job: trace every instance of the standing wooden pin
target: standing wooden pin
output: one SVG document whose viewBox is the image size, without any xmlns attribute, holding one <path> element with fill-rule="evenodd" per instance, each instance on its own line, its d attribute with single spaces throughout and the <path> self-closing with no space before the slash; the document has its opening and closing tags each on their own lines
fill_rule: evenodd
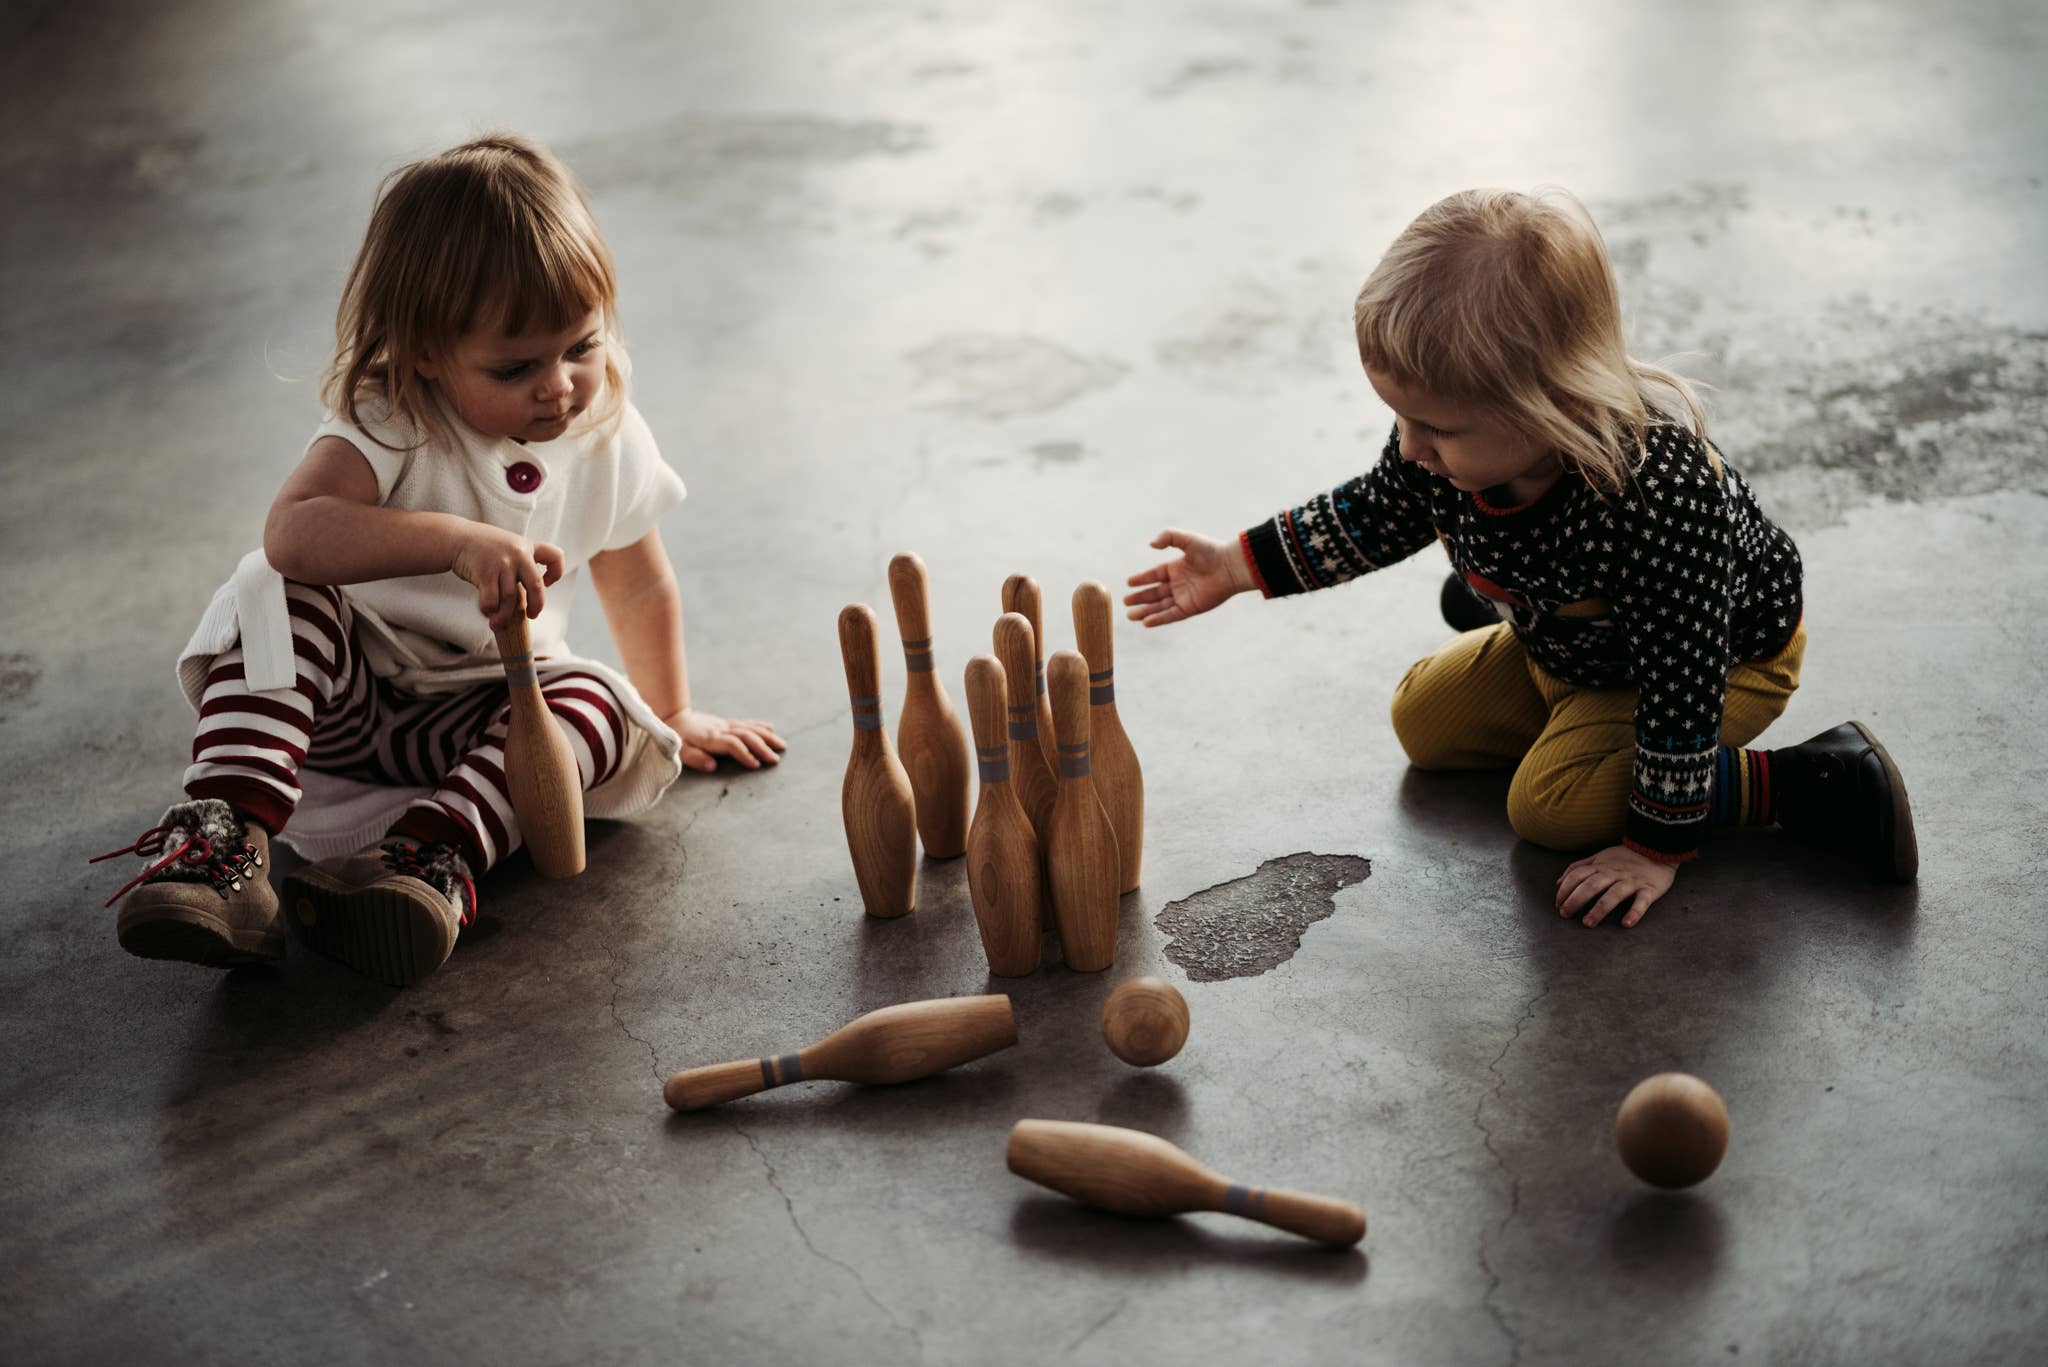
<svg viewBox="0 0 2048 1367">
<path fill-rule="evenodd" d="M 1015 612 L 1025 617 L 1031 629 L 1034 646 L 1034 678 L 1040 742 L 1048 768 L 1056 772 L 1058 763 L 1054 748 L 1054 725 L 1048 697 L 1046 662 L 1049 654 L 1043 628 L 1041 589 L 1036 579 L 1021 573 L 1009 577 L 1003 585 L 1001 598 L 1004 612 Z"/>
<path fill-rule="evenodd" d="M 1007 735 L 1007 686 L 1004 667 L 993 656 L 973 656 L 966 666 L 965 687 L 977 750 L 981 787 L 967 841 L 967 868 L 970 891 L 990 972 L 1004 977 L 1034 973 L 1039 964 L 1043 893 L 1039 844 L 1031 823 L 1012 786 L 1012 744 Z"/>
<path fill-rule="evenodd" d="M 1338 1199 L 1230 1182 L 1164 1139 L 1139 1131 L 1097 1124 L 1026 1119 L 1014 1124 L 1007 1148 L 1007 1166 L 1014 1173 L 1090 1205 L 1128 1215 L 1154 1217 L 1197 1211 L 1221 1211 L 1248 1218 L 1339 1248 L 1357 1244 L 1366 1232 L 1366 1216 L 1358 1206 Z"/>
<path fill-rule="evenodd" d="M 1011 743 L 1012 781 L 1043 849 L 1056 792 L 1056 770 L 1048 761 L 1041 740 L 1033 682 L 1035 666 L 1032 654 L 1033 640 L 1028 619 L 1012 611 L 999 618 L 993 630 L 994 651 L 1005 672 L 1007 696 L 1007 734 Z"/>
<path fill-rule="evenodd" d="M 1095 786 L 1117 836 L 1121 869 L 1120 894 L 1135 890 L 1140 882 L 1144 829 L 1144 796 L 1142 772 L 1134 750 L 1120 720 L 1114 699 L 1114 661 L 1111 598 L 1106 586 L 1092 580 L 1077 587 L 1071 599 L 1077 645 L 1090 670 L 1091 737 Z"/>
<path fill-rule="evenodd" d="M 876 615 L 866 604 L 853 604 L 841 611 L 838 629 L 853 715 L 853 744 L 842 788 L 842 812 L 849 848 L 867 914 L 886 918 L 909 914 L 915 908 L 916 828 L 911 786 L 884 729 L 880 693 Z"/>
<path fill-rule="evenodd" d="M 492 629 L 511 693 L 508 729 L 503 748 L 507 792 L 534 867 L 544 878 L 559 879 L 579 875 L 585 868 L 582 783 L 579 768 L 567 739 L 555 724 L 538 683 L 522 586 L 519 590 L 520 612 L 508 626 Z"/>
<path fill-rule="evenodd" d="M 1011 1000 L 1004 994 L 905 1002 L 866 1013 L 825 1038 L 794 1053 L 699 1067 L 675 1073 L 663 1087 L 666 1104 L 679 1111 L 695 1110 L 798 1081 L 837 1080 L 873 1085 L 893 1084 L 922 1078 L 1014 1045 L 1018 1037 Z"/>
<path fill-rule="evenodd" d="M 950 859 L 965 852 L 969 818 L 970 778 L 966 734 L 934 668 L 926 568 L 915 554 L 898 554 L 889 562 L 888 581 L 903 645 L 907 673 L 905 697 L 896 734 L 897 753 L 912 785 L 917 829 L 927 858 Z"/>
<path fill-rule="evenodd" d="M 1049 680 L 1060 760 L 1060 775 L 1046 850 L 1046 864 L 1052 892 L 1055 924 L 1068 966 L 1078 971 L 1100 971 L 1113 963 L 1117 935 L 1120 865 L 1115 833 L 1095 791 L 1091 776 L 1087 663 L 1077 652 L 1060 650 L 1051 660 Z"/>
</svg>

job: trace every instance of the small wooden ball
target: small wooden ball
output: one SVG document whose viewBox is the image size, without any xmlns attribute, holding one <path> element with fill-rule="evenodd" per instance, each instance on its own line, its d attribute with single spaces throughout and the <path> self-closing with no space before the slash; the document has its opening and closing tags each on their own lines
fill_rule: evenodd
<svg viewBox="0 0 2048 1367">
<path fill-rule="evenodd" d="M 1729 1132 L 1727 1111 L 1720 1095 L 1701 1079 L 1684 1073 L 1661 1073 L 1637 1083 L 1622 1103 L 1616 1118 L 1616 1142 L 1622 1160 L 1636 1176 L 1655 1187 L 1680 1188 L 1697 1184 L 1715 1171 L 1725 1153 Z"/>
<path fill-rule="evenodd" d="M 1184 998 L 1171 984 L 1154 975 L 1127 980 L 1112 991 L 1104 1005 L 1101 1017 L 1102 1034 L 1113 1054 L 1134 1066 L 1149 1067 L 1163 1063 L 1178 1054 L 1188 1035 L 1191 1018 Z"/>
</svg>

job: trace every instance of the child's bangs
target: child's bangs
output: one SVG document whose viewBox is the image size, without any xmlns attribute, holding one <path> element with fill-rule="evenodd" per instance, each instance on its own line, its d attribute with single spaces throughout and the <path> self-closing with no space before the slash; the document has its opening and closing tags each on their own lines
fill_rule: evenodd
<svg viewBox="0 0 2048 1367">
<path fill-rule="evenodd" d="M 614 295 L 614 279 L 608 261 L 590 244 L 565 231 L 538 233 L 531 242 L 490 254 L 479 262 L 468 296 L 463 331 L 494 325 L 506 337 L 566 330 L 581 321 L 595 308 L 610 314 Z"/>
<path fill-rule="evenodd" d="M 1506 359 L 1498 342 L 1476 330 L 1455 299 L 1440 294 L 1428 299 L 1360 299 L 1356 324 L 1360 357 L 1367 366 L 1384 373 L 1403 386 L 1425 390 L 1456 402 L 1497 403 L 1500 378 Z"/>
</svg>

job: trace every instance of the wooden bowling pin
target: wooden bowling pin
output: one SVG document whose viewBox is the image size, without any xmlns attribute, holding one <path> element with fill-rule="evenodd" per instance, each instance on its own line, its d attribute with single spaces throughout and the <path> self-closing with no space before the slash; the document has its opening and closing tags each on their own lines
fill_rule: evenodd
<svg viewBox="0 0 2048 1367">
<path fill-rule="evenodd" d="M 492 629 L 511 693 L 508 729 L 503 748 L 507 792 L 534 867 L 544 878 L 559 879 L 579 875 L 585 868 L 582 783 L 579 768 L 566 736 L 556 726 L 539 687 L 522 586 L 519 591 L 521 611 L 508 626 Z"/>
<path fill-rule="evenodd" d="M 1087 663 L 1074 651 L 1061 651 L 1054 655 L 1049 671 L 1049 686 L 1054 714 L 1060 766 L 1058 788 L 1046 845 L 1046 864 L 1052 895 L 1055 925 L 1068 966 L 1078 971 L 1099 971 L 1113 964 L 1119 907 L 1120 863 L 1115 833 L 1095 791 L 1091 776 Z"/>
<path fill-rule="evenodd" d="M 1014 1173 L 1087 1204 L 1126 1215 L 1156 1217 L 1196 1211 L 1220 1211 L 1249 1218 L 1331 1246 L 1348 1247 L 1363 1239 L 1367 1219 L 1359 1206 L 1337 1199 L 1230 1182 L 1164 1139 L 1143 1132 L 1098 1124 L 1027 1119 L 1013 1125 L 1007 1149 L 1007 1166 Z"/>
<path fill-rule="evenodd" d="M 1010 1000 L 1005 994 L 908 1002 L 871 1011 L 817 1042 L 794 1053 L 702 1066 L 675 1073 L 663 1087 L 664 1101 L 677 1111 L 692 1111 L 798 1081 L 839 1080 L 871 1085 L 893 1084 L 923 1078 L 1014 1045 L 1018 1037 Z"/>
<path fill-rule="evenodd" d="M 877 654 L 877 618 L 866 604 L 847 606 L 839 616 L 839 635 L 853 715 L 853 744 L 842 788 L 842 811 L 847 840 L 866 913 L 887 918 L 911 913 L 915 906 L 916 838 L 915 812 L 910 782 L 891 745 L 883 721 Z"/>
<path fill-rule="evenodd" d="M 993 630 L 994 653 L 1005 672 L 1007 695 L 1007 734 L 1011 743 L 1012 781 L 1043 848 L 1056 792 L 1056 772 L 1042 746 L 1033 684 L 1035 665 L 1032 655 L 1033 639 L 1028 620 L 1014 611 L 999 618 Z"/>
<path fill-rule="evenodd" d="M 1019 802 L 1012 784 L 1012 745 L 1007 732 L 1007 684 L 1003 665 L 990 655 L 973 656 L 966 668 L 965 687 L 975 740 L 981 786 L 967 840 L 967 871 L 971 896 L 990 973 L 1003 977 L 1034 973 L 1039 964 L 1044 893 L 1038 840 L 1030 819 Z"/>
<path fill-rule="evenodd" d="M 928 578 L 923 561 L 914 554 L 898 554 L 889 562 L 888 579 L 906 662 L 906 690 L 896 736 L 897 753 L 912 785 L 917 828 L 927 857 L 948 860 L 965 852 L 969 819 L 970 779 L 966 734 L 934 668 L 928 598 Z"/>
<path fill-rule="evenodd" d="M 1006 579 L 1002 589 L 1002 605 L 1004 612 L 1016 612 L 1025 617 L 1031 629 L 1033 639 L 1034 681 L 1040 742 L 1048 769 L 1057 772 L 1057 757 L 1053 748 L 1054 725 L 1048 697 L 1046 666 L 1048 651 L 1043 628 L 1041 591 L 1038 582 L 1029 575 L 1017 574 Z"/>
<path fill-rule="evenodd" d="M 1132 892 L 1139 885 L 1144 833 L 1144 793 L 1142 772 L 1134 750 L 1120 720 L 1114 698 L 1114 663 L 1111 596 L 1105 585 L 1091 581 L 1078 586 L 1071 598 L 1077 646 L 1088 663 L 1091 712 L 1090 731 L 1095 788 L 1117 836 L 1121 870 L 1120 893 Z"/>
</svg>

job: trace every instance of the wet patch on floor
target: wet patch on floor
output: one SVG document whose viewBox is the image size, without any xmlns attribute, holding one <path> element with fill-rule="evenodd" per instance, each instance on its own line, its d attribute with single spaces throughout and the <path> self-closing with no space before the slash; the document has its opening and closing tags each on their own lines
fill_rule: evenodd
<svg viewBox="0 0 2048 1367">
<path fill-rule="evenodd" d="M 589 191 L 600 194 L 635 188 L 657 195 L 677 212 L 682 230 L 724 235 L 779 229 L 831 233 L 844 225 L 843 208 L 810 187 L 813 174 L 855 162 L 920 155 L 930 148 L 930 135 L 922 126 L 877 120 L 834 120 L 805 115 L 777 116 L 689 116 L 564 145 L 557 150 Z"/>
<path fill-rule="evenodd" d="M 943 336 L 908 353 L 907 359 L 918 372 L 921 386 L 943 392 L 934 406 L 957 415 L 996 420 L 1054 410 L 1087 394 L 1119 383 L 1129 372 L 1129 367 L 1110 359 L 1083 356 L 1038 337 L 971 333 Z"/>
<path fill-rule="evenodd" d="M 0 721 L 5 721 L 16 709 L 16 705 L 26 701 L 31 695 L 40 677 L 40 671 L 33 656 L 21 653 L 8 653 L 0 656 Z"/>
<path fill-rule="evenodd" d="M 1149 92 L 1152 99 L 1171 99 L 1194 87 L 1250 74 L 1253 69 L 1251 62 L 1235 57 L 1207 57 L 1184 62 L 1176 72 Z"/>
<path fill-rule="evenodd" d="M 1343 338 L 1341 317 L 1325 309 L 1303 308 L 1294 295 L 1260 282 L 1243 281 L 1226 288 L 1211 313 L 1193 329 L 1161 340 L 1155 347 L 1158 362 L 1205 387 L 1239 393 L 1281 393 L 1309 378 L 1327 376 L 1335 372 L 1332 336 Z"/>
<path fill-rule="evenodd" d="M 1722 418 L 1709 431 L 1765 497 L 1773 515 L 1794 528 L 1832 525 L 1850 507 L 1876 499 L 1906 502 L 2003 491 L 2048 492 L 2043 426 L 2048 424 L 2048 334 L 1985 325 L 1979 320 L 1934 314 L 1891 317 L 1858 300 L 1829 311 L 1814 322 L 1826 330 L 1787 336 L 1764 357 L 1750 348 L 1724 371 Z"/>
<path fill-rule="evenodd" d="M 1036 465 L 1041 468 L 1048 465 L 1078 464 L 1087 454 L 1087 448 L 1082 443 L 1074 441 L 1046 441 L 1034 444 L 1029 449 Z"/>
<path fill-rule="evenodd" d="M 1164 956 L 1182 967 L 1192 981 L 1215 981 L 1262 974 L 1289 960 L 1300 947 L 1306 927 L 1333 914 L 1336 894 L 1368 878 L 1371 862 L 1360 856 L 1301 852 L 1265 861 L 1255 873 L 1207 889 L 1166 905 L 1154 918 L 1155 925 L 1170 938 Z"/>
<path fill-rule="evenodd" d="M 1642 358 L 1672 357 L 1679 372 L 1708 381 L 1709 435 L 1759 493 L 1770 516 L 1794 531 L 1838 524 L 1849 509 L 1876 500 L 1904 502 L 2005 491 L 2048 493 L 2043 431 L 2048 421 L 2048 334 L 1933 305 L 1915 308 L 1884 304 L 1858 293 L 1803 307 L 1763 306 L 1707 287 L 1724 254 L 1767 247 L 1859 252 L 1867 242 L 1914 230 L 1910 220 L 1844 204 L 1813 222 L 1793 221 L 1737 183 L 1700 183 L 1665 194 L 1589 205 L 1607 240 L 1623 297 L 1632 353 Z"/>
</svg>

